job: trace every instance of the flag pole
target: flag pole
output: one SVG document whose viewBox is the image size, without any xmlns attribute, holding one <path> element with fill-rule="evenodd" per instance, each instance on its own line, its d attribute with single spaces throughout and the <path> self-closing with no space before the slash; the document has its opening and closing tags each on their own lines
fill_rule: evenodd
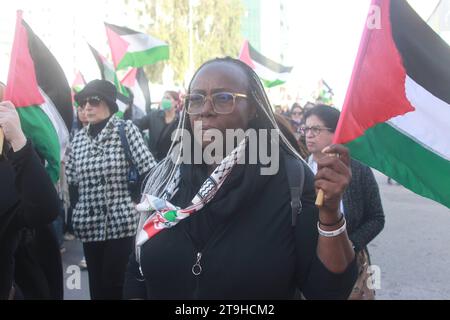
<svg viewBox="0 0 450 320">
<path fill-rule="evenodd" d="M 0 128 L 0 155 L 2 154 L 3 150 L 4 136 L 3 129 Z"/>
<path fill-rule="evenodd" d="M 324 193 L 322 189 L 319 189 L 317 194 L 316 199 L 315 205 L 319 207 L 322 207 L 323 205 L 324 197 Z M 337 154 L 331 153 L 327 155 L 331 157 L 339 157 L 339 155 Z"/>
</svg>

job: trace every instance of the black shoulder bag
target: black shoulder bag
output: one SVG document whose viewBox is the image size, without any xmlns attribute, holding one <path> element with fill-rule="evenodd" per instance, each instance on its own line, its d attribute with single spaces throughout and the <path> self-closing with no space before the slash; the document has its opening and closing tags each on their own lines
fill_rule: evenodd
<svg viewBox="0 0 450 320">
<path fill-rule="evenodd" d="M 133 202 L 138 202 L 140 199 L 140 177 L 138 169 L 136 165 L 133 160 L 128 141 L 125 132 L 125 121 L 120 121 L 119 126 L 119 134 L 121 142 L 125 153 L 125 157 L 128 164 L 129 168 L 127 176 L 128 182 L 128 188 Z"/>
</svg>

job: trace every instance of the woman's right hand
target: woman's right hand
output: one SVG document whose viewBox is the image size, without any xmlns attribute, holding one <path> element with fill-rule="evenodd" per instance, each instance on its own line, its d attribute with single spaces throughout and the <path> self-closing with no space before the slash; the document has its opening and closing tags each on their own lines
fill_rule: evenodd
<svg viewBox="0 0 450 320">
<path fill-rule="evenodd" d="M 0 102 L 0 127 L 3 131 L 5 138 L 11 145 L 14 151 L 17 152 L 25 146 L 27 140 L 21 128 L 19 116 L 14 105 L 9 101 Z"/>
</svg>

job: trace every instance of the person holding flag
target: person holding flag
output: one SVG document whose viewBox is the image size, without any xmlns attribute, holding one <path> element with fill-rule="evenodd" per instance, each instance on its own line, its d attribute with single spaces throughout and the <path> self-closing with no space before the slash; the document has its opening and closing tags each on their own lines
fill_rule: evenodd
<svg viewBox="0 0 450 320">
<path fill-rule="evenodd" d="M 348 150 L 340 145 L 332 146 L 328 152 L 341 154 L 339 158 L 330 158 L 322 163 L 315 181 L 312 173 L 278 126 L 269 101 L 258 75 L 242 61 L 230 58 L 219 58 L 204 63 L 196 72 L 189 86 L 180 123 L 181 151 L 174 143 L 167 157 L 151 171 L 145 184 L 143 200 L 137 207 L 142 213 L 137 237 L 135 254 L 130 257 L 124 292 L 125 299 L 176 299 L 180 300 L 199 299 L 292 299 L 299 290 L 309 299 L 347 299 L 356 278 L 355 256 L 346 232 L 346 223 L 338 208 L 341 197 L 351 178 Z M 244 137 L 237 142 L 234 135 L 224 134 L 230 130 L 269 130 L 273 138 L 278 137 L 271 152 L 279 152 L 281 161 L 290 165 L 280 165 L 274 174 L 264 175 L 260 170 L 263 166 L 260 156 L 254 164 L 244 161 L 252 155 L 254 144 L 268 143 L 259 137 L 257 141 Z M 208 163 L 203 157 L 201 163 L 195 163 L 193 153 L 189 162 L 173 161 L 173 157 L 186 152 L 195 143 L 203 151 L 213 143 L 207 133 L 193 135 L 200 122 L 204 132 L 213 127 L 225 136 L 224 144 L 235 148 L 223 157 L 219 163 Z M 328 196 L 320 209 L 314 206 L 315 188 L 323 188 Z M 290 177 L 303 174 L 304 184 L 289 188 Z"/>
<path fill-rule="evenodd" d="M 19 117 L 15 107 L 10 101 L 0 102 L 0 129 L 4 135 L 5 142 L 2 154 L 0 152 L 0 300 L 17 298 L 17 287 L 14 283 L 14 256 L 18 246 L 23 228 L 33 228 L 42 227 L 52 222 L 57 216 L 60 209 L 60 202 L 56 191 L 31 142 L 25 136 L 21 128 Z M 0 93 L 0 101 L 4 98 Z"/>
</svg>

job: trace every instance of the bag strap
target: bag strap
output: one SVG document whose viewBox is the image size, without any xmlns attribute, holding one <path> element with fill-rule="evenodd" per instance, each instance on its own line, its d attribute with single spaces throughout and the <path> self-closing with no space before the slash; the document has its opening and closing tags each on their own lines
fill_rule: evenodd
<svg viewBox="0 0 450 320">
<path fill-rule="evenodd" d="M 122 145 L 125 152 L 125 156 L 126 160 L 130 166 L 134 166 L 134 162 L 133 162 L 129 144 L 126 136 L 125 129 L 125 121 L 120 121 L 119 124 L 119 135 L 121 142 Z"/>
<path fill-rule="evenodd" d="M 297 216 L 301 213 L 302 208 L 301 197 L 303 192 L 305 177 L 304 164 L 287 152 L 284 157 L 285 166 L 287 175 L 290 193 L 291 199 L 292 221 L 292 226 L 295 227 L 296 223 Z"/>
</svg>

